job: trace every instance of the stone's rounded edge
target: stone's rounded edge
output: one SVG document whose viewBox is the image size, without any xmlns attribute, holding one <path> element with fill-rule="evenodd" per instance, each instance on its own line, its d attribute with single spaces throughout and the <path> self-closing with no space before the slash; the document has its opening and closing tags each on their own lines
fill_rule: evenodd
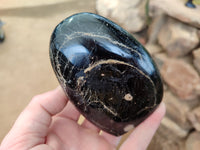
<svg viewBox="0 0 200 150">
<path fill-rule="evenodd" d="M 150 59 L 152 64 L 152 65 L 154 69 L 154 73 L 151 75 L 151 79 L 152 79 L 154 83 L 156 88 L 156 93 L 157 101 L 158 103 L 156 104 L 160 104 L 162 101 L 164 92 L 164 88 L 163 86 L 164 80 L 161 75 L 161 72 L 160 72 L 158 67 L 156 63 L 149 52 L 147 48 L 142 45 L 141 45 L 142 47 L 145 51 L 149 58 L 152 58 Z"/>
<path fill-rule="evenodd" d="M 116 27 L 120 30 L 123 31 L 122 33 L 130 38 L 133 38 L 130 40 L 134 41 L 134 44 L 136 44 L 136 47 L 140 47 L 137 50 L 143 53 L 143 56 L 148 57 L 150 61 L 147 63 L 151 63 L 151 64 L 154 69 L 152 75 L 148 74 L 148 71 L 146 75 L 152 76 L 150 77 L 153 78 L 153 76 L 157 76 L 153 79 L 153 82 L 156 86 L 156 94 L 158 94 L 158 91 L 162 92 L 162 82 L 159 83 L 161 84 L 158 84 L 156 80 L 161 81 L 160 77 L 159 76 L 159 72 L 153 60 L 148 52 L 139 42 L 135 40 L 135 38 L 129 35 L 129 33 L 116 24 L 103 17 L 90 13 L 80 13 L 76 14 L 72 15 L 74 16 L 69 17 L 64 20 L 58 25 L 56 27 L 51 37 L 50 48 L 50 56 L 52 65 L 55 73 L 59 81 L 66 93 L 66 94 L 74 104 L 78 107 L 80 112 L 83 113 L 88 112 L 83 109 L 87 109 L 82 106 L 82 104 L 77 104 L 80 103 L 78 100 L 74 103 L 73 99 L 78 99 L 77 97 L 81 96 L 81 92 L 79 93 L 73 92 L 69 93 L 70 89 L 67 86 L 68 81 L 64 78 L 63 73 L 61 73 L 62 68 L 60 68 L 62 64 L 58 61 L 60 61 L 61 54 L 59 48 L 57 48 L 56 41 L 55 42 L 56 35 L 61 33 L 59 28 L 67 21 L 70 20 L 71 17 L 83 15 L 91 15 L 96 17 L 97 16 L 113 25 L 112 28 Z M 146 119 L 156 108 L 158 106 L 154 106 L 154 107 L 148 109 L 148 112 L 145 112 L 145 115 L 139 118 L 137 118 L 137 121 L 129 122 L 122 125 L 124 126 L 120 126 L 121 129 L 117 131 L 112 129 L 112 126 L 110 126 L 110 129 L 105 128 L 101 126 L 98 122 L 90 120 L 87 115 L 83 115 L 103 130 L 110 133 L 118 136 L 123 134 L 128 130 L 126 127 L 126 131 L 124 129 L 127 124 L 132 124 L 136 126 Z M 161 96 L 160 95 L 161 98 L 157 98 L 155 105 L 158 105 L 161 101 L 162 99 L 162 94 L 160 94 Z M 130 98 L 132 101 L 134 97 L 132 97 L 129 95 L 123 95 L 126 100 L 127 98 L 130 102 Z M 80 80 L 78 85 L 82 84 Z M 145 67 L 142 68 L 145 69 Z"/>
<path fill-rule="evenodd" d="M 131 38 L 135 40 L 136 44 L 140 45 L 139 44 L 141 43 L 137 41 L 129 32 L 125 30 L 119 25 L 115 22 L 108 19 L 100 15 L 90 12 L 79 12 L 81 13 L 76 13 L 68 17 L 63 20 L 55 27 L 54 32 L 56 32 L 61 25 L 62 27 L 62 24 L 68 21 L 73 18 L 76 19 L 78 19 L 80 17 L 85 17 L 83 16 L 87 17 L 85 16 L 91 17 L 91 16 L 96 19 L 98 18 L 99 19 L 105 22 L 106 23 L 107 23 L 113 27 L 117 29 L 123 33 L 125 34 L 123 35 L 127 35 Z"/>
<path fill-rule="evenodd" d="M 156 80 L 157 80 L 156 84 L 155 84 L 157 91 L 157 97 L 156 95 L 157 99 L 157 104 L 160 104 L 162 101 L 164 93 L 164 86 L 163 85 L 164 79 L 162 79 L 161 74 L 157 67 L 158 66 L 154 66 L 157 68 L 158 72 Z"/>
</svg>

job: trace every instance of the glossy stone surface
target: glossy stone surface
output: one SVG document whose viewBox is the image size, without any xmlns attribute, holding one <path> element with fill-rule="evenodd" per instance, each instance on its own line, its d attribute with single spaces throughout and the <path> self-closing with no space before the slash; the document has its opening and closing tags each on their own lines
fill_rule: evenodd
<svg viewBox="0 0 200 150">
<path fill-rule="evenodd" d="M 143 46 L 130 35 L 130 34 L 120 27 L 107 19 L 95 14 L 87 13 L 80 13 L 70 17 L 58 24 L 52 34 L 50 44 L 50 57 L 53 68 L 58 79 L 66 94 L 84 116 L 98 127 L 107 132 L 116 135 L 121 135 L 125 133 L 136 126 L 148 117 L 156 108 L 161 103 L 163 92 L 163 87 L 159 72 L 150 56 Z"/>
</svg>

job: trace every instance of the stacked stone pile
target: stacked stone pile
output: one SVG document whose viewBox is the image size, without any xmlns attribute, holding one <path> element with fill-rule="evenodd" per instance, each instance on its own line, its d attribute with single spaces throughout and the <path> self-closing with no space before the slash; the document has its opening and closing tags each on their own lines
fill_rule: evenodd
<svg viewBox="0 0 200 150">
<path fill-rule="evenodd" d="M 189 8 L 185 6 L 186 0 L 149 0 L 149 4 L 147 0 L 123 0 L 125 1 L 117 0 L 97 0 L 96 5 L 97 13 L 111 19 L 119 24 L 137 37 L 140 42 L 145 44 L 146 47 L 158 65 L 165 85 L 164 86 L 165 89 L 163 101 L 165 102 L 167 110 L 166 115 L 163 120 L 160 127 L 157 132 L 149 147 L 149 150 L 200 150 L 200 5 L 196 5 L 196 8 Z M 151 18 L 151 23 L 147 22 L 149 14 Z"/>
</svg>

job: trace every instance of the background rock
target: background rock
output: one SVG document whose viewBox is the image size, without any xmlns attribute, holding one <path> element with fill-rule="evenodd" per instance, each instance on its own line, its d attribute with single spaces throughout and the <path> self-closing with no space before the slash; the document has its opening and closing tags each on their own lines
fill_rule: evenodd
<svg viewBox="0 0 200 150">
<path fill-rule="evenodd" d="M 200 40 L 200 30 L 197 31 L 197 33 Z"/>
<path fill-rule="evenodd" d="M 195 67 L 198 71 L 200 74 L 200 48 L 197 49 L 192 52 L 194 58 L 193 63 Z"/>
<path fill-rule="evenodd" d="M 145 45 L 145 47 L 150 54 L 153 55 L 154 55 L 161 52 L 162 51 L 163 51 L 161 47 L 160 46 L 156 44 L 151 44 L 149 43 Z"/>
<path fill-rule="evenodd" d="M 182 138 L 186 137 L 188 134 L 189 130 L 185 130 L 181 128 L 181 127 L 176 124 L 177 123 L 173 121 L 167 117 L 164 117 L 161 123 L 161 125 L 165 127 L 165 128 L 170 131 L 168 131 L 171 136 L 174 136 L 170 138 L 172 138 L 172 139 L 177 137 Z"/>
<path fill-rule="evenodd" d="M 96 8 L 98 13 L 99 14 L 112 20 L 113 20 L 122 26 L 127 30 L 131 32 L 137 32 L 143 30 L 146 25 L 146 21 L 145 8 L 146 0 L 122 0 L 97 0 L 96 4 Z"/>
<path fill-rule="evenodd" d="M 162 27 L 166 22 L 166 20 L 167 16 L 162 12 L 160 12 L 160 14 L 156 16 L 152 19 L 152 21 L 149 26 L 148 31 L 148 43 L 152 44 L 156 44 L 158 35 L 160 31 L 160 30 Z"/>
<path fill-rule="evenodd" d="M 187 117 L 188 112 L 189 114 L 190 109 L 189 105 L 185 103 L 184 103 L 181 101 L 169 91 L 166 91 L 164 94 L 164 96 L 163 100 L 166 105 L 166 116 L 169 118 L 182 128 L 188 130 L 189 130 L 193 127 L 192 126 Z"/>
<path fill-rule="evenodd" d="M 170 119 L 165 117 L 161 123 L 161 124 L 153 138 L 148 148 L 148 150 L 185 150 L 185 144 L 184 146 L 185 140 L 184 140 L 185 135 L 189 132 L 185 131 L 178 126 L 177 126 L 175 122 L 171 121 Z"/>
<path fill-rule="evenodd" d="M 157 53 L 153 54 L 153 60 L 154 58 L 156 65 L 157 63 L 158 68 L 161 69 L 164 63 L 168 58 L 169 60 L 169 58 L 165 52 L 160 52 L 162 53 Z"/>
<path fill-rule="evenodd" d="M 188 23 L 189 24 L 198 28 L 200 28 L 200 6 L 198 5 L 197 4 L 195 9 L 192 9 L 185 6 L 186 1 L 184 0 L 150 0 L 149 6 L 150 8 L 150 10 L 153 15 L 157 13 L 156 12 L 161 10 L 163 11 L 170 16 L 179 20 L 182 22 Z"/>
<path fill-rule="evenodd" d="M 165 61 L 161 69 L 161 74 L 164 80 L 168 85 L 173 92 L 181 99 L 186 100 L 191 100 L 197 98 L 199 91 L 200 78 L 197 72 L 196 71 L 192 66 L 181 60 L 173 59 L 169 59 Z M 198 93 L 197 91 L 198 89 Z"/>
<path fill-rule="evenodd" d="M 190 134 L 186 141 L 186 150 L 199 150 L 200 148 L 200 132 L 192 132 L 194 133 Z"/>
<path fill-rule="evenodd" d="M 197 32 L 197 29 L 186 24 L 180 22 L 174 19 L 169 18 L 167 22 L 162 28 L 158 36 L 158 41 L 167 52 L 169 56 L 177 57 L 178 56 L 183 56 L 187 54 L 194 48 L 199 44 L 199 40 Z"/>
<path fill-rule="evenodd" d="M 196 108 L 192 111 L 188 113 L 188 118 L 191 122 L 195 129 L 200 132 L 200 106 Z"/>
</svg>

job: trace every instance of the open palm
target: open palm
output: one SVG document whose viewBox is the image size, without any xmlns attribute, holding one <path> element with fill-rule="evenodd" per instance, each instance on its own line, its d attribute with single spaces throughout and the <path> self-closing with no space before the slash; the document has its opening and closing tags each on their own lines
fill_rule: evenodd
<svg viewBox="0 0 200 150">
<path fill-rule="evenodd" d="M 66 97 L 60 87 L 54 90 L 34 97 L 30 103 L 21 114 L 10 131 L 1 143 L 0 150 L 67 150 L 115 150 L 119 142 L 121 137 L 117 137 L 109 134 L 105 132 L 99 133 L 101 130 L 85 119 L 80 126 L 77 122 L 80 116 L 80 114 L 73 105 Z M 122 145 L 119 150 L 144 150 L 146 149 L 156 130 L 159 125 L 161 120 L 165 113 L 165 109 L 164 104 L 161 104 L 157 110 L 147 119 L 136 128 Z"/>
</svg>

